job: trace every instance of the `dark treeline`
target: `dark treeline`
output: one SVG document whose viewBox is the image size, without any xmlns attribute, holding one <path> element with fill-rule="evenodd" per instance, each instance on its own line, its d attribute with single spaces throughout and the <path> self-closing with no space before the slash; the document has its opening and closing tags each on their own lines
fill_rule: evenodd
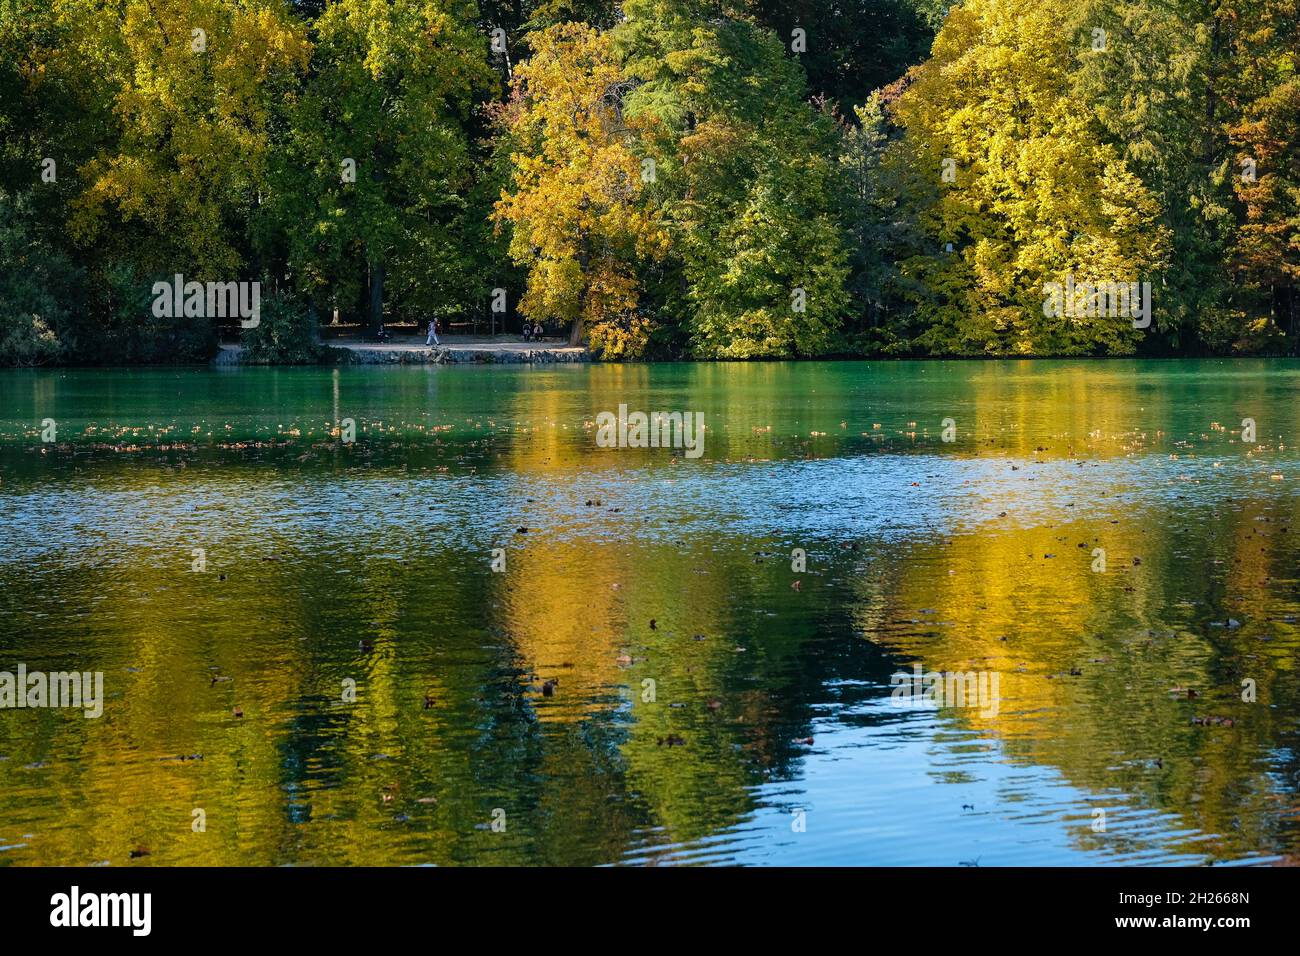
<svg viewBox="0 0 1300 956">
<path fill-rule="evenodd" d="M 336 316 L 374 328 L 382 321 L 542 322 L 608 359 L 890 355 L 1294 354 L 1300 334 L 1300 4 L 1297 0 L 969 1 L 946 8 L 939 0 L 623 0 L 9 0 L 0 0 L 0 364 L 203 361 L 215 350 L 217 322 L 210 313 L 156 315 L 155 282 L 260 282 L 261 320 L 243 339 L 264 361 L 314 361 L 318 327 Z"/>
</svg>

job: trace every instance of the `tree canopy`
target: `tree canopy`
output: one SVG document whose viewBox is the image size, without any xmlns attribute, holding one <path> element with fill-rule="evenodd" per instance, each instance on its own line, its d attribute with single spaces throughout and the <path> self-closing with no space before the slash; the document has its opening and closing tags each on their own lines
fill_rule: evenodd
<svg viewBox="0 0 1300 956">
<path fill-rule="evenodd" d="M 292 334 L 312 335 L 317 315 L 337 313 L 365 323 L 479 317 L 506 300 L 505 328 L 520 319 L 561 327 L 604 359 L 805 357 L 833 355 L 1064 355 L 1294 353 L 1300 340 L 1300 32 L 1291 0 L 1073 0 L 1051 7 L 1022 0 L 855 0 L 845 5 L 806 0 L 243 0 L 3 0 L 0 24 L 0 363 L 197 360 L 214 347 L 209 319 L 151 316 L 147 291 L 157 278 L 266 282 Z M 1150 296 L 1150 322 L 1110 309 L 1049 308 L 1051 289 L 1141 288 Z"/>
</svg>

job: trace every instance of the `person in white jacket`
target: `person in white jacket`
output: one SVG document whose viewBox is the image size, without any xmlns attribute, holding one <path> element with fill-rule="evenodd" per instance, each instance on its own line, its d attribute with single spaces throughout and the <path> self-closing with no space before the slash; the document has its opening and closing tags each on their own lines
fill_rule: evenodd
<svg viewBox="0 0 1300 956">
<path fill-rule="evenodd" d="M 426 346 L 431 345 L 440 345 L 436 332 L 436 319 L 430 319 L 428 327 L 428 335 L 426 339 Z"/>
</svg>

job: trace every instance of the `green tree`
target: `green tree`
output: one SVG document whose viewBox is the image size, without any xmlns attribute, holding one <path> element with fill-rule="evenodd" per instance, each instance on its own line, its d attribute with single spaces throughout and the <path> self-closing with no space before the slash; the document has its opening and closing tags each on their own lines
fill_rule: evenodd
<svg viewBox="0 0 1300 956">
<path fill-rule="evenodd" d="M 480 271 L 474 265 L 474 251 L 483 226 L 468 212 L 475 158 L 469 127 L 479 94 L 490 82 L 485 38 L 475 27 L 476 8 L 467 0 L 335 0 L 312 24 L 315 41 L 308 75 L 300 90 L 284 103 L 285 138 L 272 163 L 267 218 L 259 224 L 259 246 L 268 257 L 284 248 L 284 266 L 297 288 L 319 303 L 352 307 L 367 288 L 369 323 L 375 329 L 382 321 L 386 296 L 399 308 L 447 316 L 467 309 L 483 292 Z"/>
<path fill-rule="evenodd" d="M 806 73 L 810 91 L 843 106 L 864 102 L 873 91 L 892 82 L 926 55 L 943 12 L 936 4 L 931 7 L 915 0 L 841 0 L 833 3 L 822 0 L 748 0 L 738 6 L 759 25 L 772 31 Z"/>
<path fill-rule="evenodd" d="M 903 131 L 893 120 L 889 110 L 906 81 L 901 81 L 871 95 L 866 104 L 855 109 L 855 122 L 842 122 L 840 129 L 839 162 L 843 181 L 841 211 L 846 224 L 850 272 L 846 288 L 852 300 L 844 350 L 851 353 L 910 352 L 917 333 L 911 301 L 919 290 L 910 286 L 898 264 L 931 247 L 918 225 L 924 210 L 938 200 L 931 180 L 918 178 L 900 146 Z"/>
<path fill-rule="evenodd" d="M 1164 264 L 1151 278 L 1158 286 L 1151 348 L 1158 350 L 1228 349 L 1242 330 L 1243 314 L 1234 306 L 1232 275 L 1226 264 L 1235 229 L 1234 205 L 1227 167 L 1229 146 L 1221 119 L 1223 82 L 1229 69 L 1221 25 L 1205 0 L 1092 0 L 1074 8 L 1067 23 L 1076 36 L 1071 98 L 1096 113 L 1101 134 L 1160 201 L 1159 220 L 1171 243 Z"/>
<path fill-rule="evenodd" d="M 744 358 L 818 354 L 831 349 L 846 303 L 847 257 L 836 207 L 835 131 L 831 118 L 806 103 L 804 74 L 773 33 L 742 17 L 717 16 L 711 5 L 693 0 L 630 0 L 625 5 L 626 21 L 614 31 L 633 84 L 627 98 L 628 116 L 652 119 L 641 144 L 657 170 L 652 196 L 673 239 L 673 257 L 656 312 L 684 332 L 694 355 L 710 358 Z"/>
<path fill-rule="evenodd" d="M 68 331 L 73 312 L 82 305 L 78 290 L 84 285 L 84 275 L 61 250 L 50 245 L 32 225 L 31 211 L 20 199 L 0 188 L 0 282 L 0 365 L 38 365 L 53 362 L 65 357 L 70 347 Z"/>
</svg>

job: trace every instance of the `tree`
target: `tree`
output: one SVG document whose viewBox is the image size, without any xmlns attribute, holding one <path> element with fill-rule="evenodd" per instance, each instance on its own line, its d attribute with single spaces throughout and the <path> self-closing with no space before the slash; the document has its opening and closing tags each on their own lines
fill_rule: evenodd
<svg viewBox="0 0 1300 956">
<path fill-rule="evenodd" d="M 839 161 L 842 178 L 841 208 L 847 229 L 850 275 L 845 287 L 852 300 L 852 316 L 848 324 L 845 350 L 853 353 L 910 352 L 917 331 L 913 326 L 908 292 L 914 298 L 918 290 L 910 288 L 898 264 L 930 247 L 918 226 L 924 209 L 938 200 L 931 181 L 920 181 L 899 146 L 903 132 L 891 118 L 890 109 L 907 82 L 906 78 L 872 95 L 864 105 L 855 109 L 855 122 L 843 122 L 840 128 Z"/>
<path fill-rule="evenodd" d="M 71 314 L 81 303 L 76 291 L 84 285 L 84 275 L 61 250 L 53 247 L 33 228 L 30 209 L 25 209 L 21 200 L 0 189 L 0 262 L 5 266 L 0 272 L 0 365 L 40 365 L 64 358 L 69 346 L 67 331 Z"/>
<path fill-rule="evenodd" d="M 485 38 L 473 27 L 477 11 L 470 0 L 335 0 L 313 24 L 315 42 L 307 81 L 284 106 L 285 140 L 273 163 L 267 220 L 259 224 L 260 246 L 268 256 L 284 247 L 285 266 L 299 288 L 320 303 L 356 304 L 362 286 L 368 287 L 368 314 L 372 330 L 383 321 L 385 296 L 395 297 L 403 307 L 446 316 L 464 310 L 483 292 L 479 272 L 473 265 L 476 232 L 467 212 L 475 159 L 468 127 L 479 95 L 490 83 Z"/>
<path fill-rule="evenodd" d="M 759 25 L 771 30 L 805 71 L 811 92 L 844 106 L 864 102 L 873 91 L 892 82 L 927 54 L 937 23 L 942 20 L 942 9 L 919 0 L 840 0 L 832 3 L 825 0 L 748 0 L 738 6 Z"/>
<path fill-rule="evenodd" d="M 830 117 L 806 103 L 803 72 L 772 33 L 743 17 L 715 16 L 710 5 L 694 0 L 629 0 L 615 37 L 635 84 L 627 98 L 627 115 L 648 121 L 643 146 L 656 163 L 657 175 L 651 194 L 673 239 L 672 281 L 663 282 L 658 314 L 685 331 L 691 350 L 700 357 L 737 358 L 819 354 L 830 349 L 847 301 L 843 286 L 848 269 L 836 205 L 835 132 Z"/>
<path fill-rule="evenodd" d="M 1300 30 L 1296 22 L 1300 9 L 1281 0 L 1239 0 L 1225 5 L 1224 15 L 1235 27 L 1229 78 L 1225 91 L 1226 107 L 1230 112 L 1227 132 L 1235 152 L 1231 166 L 1233 186 L 1242 207 L 1242 221 L 1232 253 L 1232 270 L 1262 304 L 1262 313 L 1254 322 L 1282 331 L 1291 338 L 1292 349 L 1300 332 Z"/>
<path fill-rule="evenodd" d="M 146 272 L 181 271 L 199 278 L 233 278 L 247 259 L 247 217 L 264 192 L 271 104 L 296 82 L 296 73 L 305 66 L 308 48 L 304 29 L 282 0 L 251 0 L 238 6 L 217 0 L 86 0 L 69 5 L 84 16 L 78 41 L 85 45 L 83 57 L 100 61 L 113 89 L 112 106 L 119 133 L 85 165 L 83 192 L 76 198 L 70 228 L 81 244 L 110 241 L 118 258 L 135 260 Z"/>
<path fill-rule="evenodd" d="M 655 213 L 641 202 L 644 168 L 635 146 L 644 121 L 625 116 L 621 102 L 630 82 L 613 58 L 609 36 L 584 24 L 555 25 L 532 36 L 533 57 L 516 70 L 513 99 L 501 118 L 512 156 L 513 182 L 497 204 L 496 221 L 511 226 L 510 255 L 529 270 L 521 312 L 535 320 L 568 322 L 573 345 L 588 335 L 596 348 L 611 357 L 639 354 L 649 335 L 648 322 L 637 313 L 636 260 L 662 255 L 668 242 Z"/>
<path fill-rule="evenodd" d="M 1223 85 L 1232 68 L 1225 60 L 1221 23 L 1205 0 L 1092 0 L 1078 5 L 1070 15 L 1071 29 L 1077 34 L 1070 98 L 1090 108 L 1098 118 L 1100 134 L 1159 200 L 1159 221 L 1169 239 L 1169 254 L 1152 279 L 1159 291 L 1154 327 L 1146 343 L 1152 350 L 1229 349 L 1243 330 L 1243 315 L 1235 303 L 1231 269 L 1225 268 L 1236 225 L 1228 170 L 1229 146 L 1221 118 Z"/>
<path fill-rule="evenodd" d="M 904 272 L 925 289 L 917 298 L 917 314 L 927 327 L 918 342 L 929 351 L 965 354 L 1128 354 L 1139 338 L 1130 317 L 1047 315 L 1045 288 L 1051 282 L 1146 282 L 1163 267 L 1167 254 L 1167 231 L 1159 222 L 1159 202 L 1104 137 L 1088 102 L 1073 97 L 1068 66 L 1075 61 L 1082 40 L 1069 12 L 1024 0 L 971 0 L 949 14 L 935 42 L 931 60 L 915 70 L 915 80 L 899 99 L 895 112 L 907 135 L 899 148 L 936 199 L 916 213 L 930 248 L 903 263 Z"/>
</svg>

